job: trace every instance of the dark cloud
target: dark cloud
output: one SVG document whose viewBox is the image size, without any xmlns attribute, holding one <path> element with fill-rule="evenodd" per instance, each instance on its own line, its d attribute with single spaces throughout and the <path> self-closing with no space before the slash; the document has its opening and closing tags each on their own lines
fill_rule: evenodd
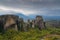
<svg viewBox="0 0 60 40">
<path fill-rule="evenodd" d="M 0 6 L 2 6 L 14 8 L 27 10 L 31 11 L 35 10 L 36 11 L 46 11 L 51 12 L 53 13 L 55 11 L 52 12 L 51 10 L 57 10 L 60 11 L 60 4 L 60 0 L 0 0 Z M 58 9 L 59 9 L 59 10 L 58 10 Z"/>
<path fill-rule="evenodd" d="M 30 8 L 35 8 L 33 7 L 37 8 L 48 7 L 48 8 L 52 7 L 50 8 L 55 7 L 60 7 L 60 0 L 0 0 L 0 5 L 2 5 L 12 7 L 21 8 L 25 8 L 23 7 L 27 8 L 25 7 Z"/>
</svg>

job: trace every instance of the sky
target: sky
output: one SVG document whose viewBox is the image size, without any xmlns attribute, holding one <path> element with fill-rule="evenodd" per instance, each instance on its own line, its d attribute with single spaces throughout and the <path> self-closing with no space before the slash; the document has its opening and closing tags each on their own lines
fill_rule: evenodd
<svg viewBox="0 0 60 40">
<path fill-rule="evenodd" d="M 29 15 L 38 15 L 51 16 L 60 16 L 60 0 L 0 0 L 0 15 L 5 14 L 14 14 L 21 13 L 28 16 Z"/>
</svg>

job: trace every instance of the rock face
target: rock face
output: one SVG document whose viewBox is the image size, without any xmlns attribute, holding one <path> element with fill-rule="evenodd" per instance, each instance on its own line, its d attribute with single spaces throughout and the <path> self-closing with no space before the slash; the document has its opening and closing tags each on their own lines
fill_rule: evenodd
<svg viewBox="0 0 60 40">
<path fill-rule="evenodd" d="M 42 16 L 36 16 L 36 21 L 35 22 L 37 26 L 40 30 L 44 29 L 44 24 Z"/>
<path fill-rule="evenodd" d="M 31 21 L 29 19 L 26 24 L 26 22 L 24 22 L 23 18 L 19 18 L 19 16 L 13 15 L 1 15 L 0 18 L 0 32 L 1 32 L 5 31 L 9 29 L 13 29 L 17 31 L 27 31 L 31 28 L 35 28 L 37 24 L 37 26 L 41 31 L 44 27 L 44 24 L 42 16 L 36 16 L 36 19 Z"/>
<path fill-rule="evenodd" d="M 35 28 L 35 20 L 32 20 L 32 28 Z"/>
<path fill-rule="evenodd" d="M 7 30 L 8 28 L 12 28 L 16 30 L 17 32 L 18 29 L 17 24 L 17 20 L 18 22 L 19 17 L 14 15 L 1 15 L 0 18 L 0 32 Z"/>
</svg>

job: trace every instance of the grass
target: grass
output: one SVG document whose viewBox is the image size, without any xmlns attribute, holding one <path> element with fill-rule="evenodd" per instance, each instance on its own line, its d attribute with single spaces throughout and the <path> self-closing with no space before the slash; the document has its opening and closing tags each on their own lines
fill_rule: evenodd
<svg viewBox="0 0 60 40">
<path fill-rule="evenodd" d="M 29 31 L 25 32 L 21 31 L 23 32 L 19 31 L 18 32 L 14 30 L 9 30 L 4 33 L 5 34 L 0 34 L 0 40 L 43 40 L 41 39 L 47 40 L 51 40 L 60 39 L 60 36 L 57 35 L 60 35 L 60 29 L 58 28 L 51 28 L 40 30 L 36 28 L 37 29 L 30 29 Z M 45 36 L 50 35 L 53 34 L 53 36 L 47 37 Z M 54 36 L 55 33 L 57 36 Z"/>
</svg>

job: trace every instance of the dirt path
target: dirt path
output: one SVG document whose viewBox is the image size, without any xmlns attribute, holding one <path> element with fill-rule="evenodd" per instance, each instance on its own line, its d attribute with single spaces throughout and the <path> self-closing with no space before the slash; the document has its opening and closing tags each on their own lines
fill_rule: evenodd
<svg viewBox="0 0 60 40">
<path fill-rule="evenodd" d="M 60 40 L 60 35 L 54 34 L 48 34 L 44 36 L 43 37 L 41 40 L 53 40 L 53 38 L 56 38 Z"/>
</svg>

